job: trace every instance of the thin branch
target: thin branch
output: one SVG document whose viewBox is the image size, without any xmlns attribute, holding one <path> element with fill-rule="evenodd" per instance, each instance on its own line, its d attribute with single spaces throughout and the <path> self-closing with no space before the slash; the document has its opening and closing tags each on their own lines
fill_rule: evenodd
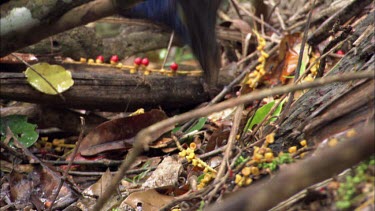
<svg viewBox="0 0 375 211">
<path fill-rule="evenodd" d="M 161 69 L 163 70 L 165 66 L 167 60 L 170 53 L 171 47 L 174 39 L 174 35 L 175 33 L 176 32 L 172 31 L 168 45 L 167 50 L 167 52 L 164 59 Z"/>
<path fill-rule="evenodd" d="M 64 183 L 68 176 L 68 173 L 71 167 L 75 156 L 78 152 L 79 147 L 83 139 L 85 128 L 85 119 L 82 117 L 80 117 L 81 121 L 81 131 L 78 138 L 75 149 L 74 149 L 72 158 L 69 163 L 67 168 L 66 169 L 63 174 L 63 177 L 60 179 L 58 188 L 56 189 L 55 190 L 55 194 L 53 194 L 51 205 L 49 209 L 50 210 L 52 210 L 54 202 L 55 202 Z"/>
</svg>

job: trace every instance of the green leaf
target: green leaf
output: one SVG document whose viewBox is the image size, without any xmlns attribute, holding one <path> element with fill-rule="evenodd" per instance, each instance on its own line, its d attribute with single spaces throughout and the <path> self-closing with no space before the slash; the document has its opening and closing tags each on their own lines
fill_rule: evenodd
<svg viewBox="0 0 375 211">
<path fill-rule="evenodd" d="M 12 115 L 10 116 L 2 117 L 1 120 L 1 141 L 5 141 L 4 140 L 6 136 L 6 131 L 9 126 L 10 129 L 17 138 L 25 147 L 29 147 L 33 145 L 37 140 L 38 138 L 38 134 L 35 130 L 37 126 L 35 124 L 31 124 L 27 122 L 27 118 L 26 116 L 16 115 Z M 13 142 L 11 139 L 10 146 L 13 146 Z"/>
<path fill-rule="evenodd" d="M 202 129 L 204 126 L 207 120 L 207 117 L 201 117 L 203 118 L 199 118 L 198 122 L 188 130 L 185 132 L 186 134 L 190 133 L 194 131 L 198 131 Z M 181 129 L 181 127 L 177 127 L 172 130 L 172 133 L 175 133 Z"/>
<path fill-rule="evenodd" d="M 254 117 L 249 119 L 245 127 L 246 132 L 247 131 L 252 129 L 254 125 L 261 123 L 271 110 L 274 105 L 276 101 L 272 101 L 265 105 L 264 105 L 256 111 Z M 274 111 L 273 116 L 279 116 L 281 112 L 283 104 L 284 104 L 285 100 L 283 100 Z M 272 122 L 276 120 L 276 118 L 271 118 L 269 122 L 268 123 Z"/>
<path fill-rule="evenodd" d="M 187 131 L 186 132 L 186 133 L 190 133 L 194 131 L 198 131 L 202 129 L 204 126 L 207 120 L 207 117 L 201 117 L 196 124 Z"/>
<path fill-rule="evenodd" d="M 39 91 L 46 94 L 55 95 L 63 92 L 70 88 L 74 83 L 72 77 L 71 72 L 67 70 L 63 67 L 58 65 L 51 65 L 47 63 L 40 63 L 30 66 L 34 69 L 31 69 L 29 66 L 24 73 L 26 74 L 27 80 L 30 84 L 32 86 Z M 39 74 L 35 73 L 36 70 Z M 52 85 L 55 89 L 50 86 Z M 43 77 L 39 76 L 42 75 Z M 57 89 L 57 94 L 56 92 Z"/>
</svg>

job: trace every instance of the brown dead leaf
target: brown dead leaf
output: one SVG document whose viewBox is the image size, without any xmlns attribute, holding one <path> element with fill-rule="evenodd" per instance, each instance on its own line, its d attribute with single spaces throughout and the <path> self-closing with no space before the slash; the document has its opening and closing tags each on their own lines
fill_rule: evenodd
<svg viewBox="0 0 375 211">
<path fill-rule="evenodd" d="M 102 123 L 86 135 L 86 137 L 82 141 L 79 151 L 79 153 L 86 150 L 91 147 L 102 144 L 108 143 L 119 140 L 127 140 L 125 143 L 132 144 L 132 138 L 141 130 L 155 123 L 167 118 L 166 114 L 162 111 L 154 109 L 148 112 L 139 115 L 116 119 Z M 94 151 L 95 152 L 102 152 L 97 148 L 95 148 L 91 151 L 87 152 L 87 155 L 95 155 Z M 119 146 L 115 144 L 114 148 L 118 150 Z M 125 144 L 124 143 L 124 148 L 130 147 Z M 67 160 L 71 159 L 70 155 Z M 112 149 L 110 145 L 109 149 Z"/>
<path fill-rule="evenodd" d="M 142 188 L 161 188 L 174 187 L 178 182 L 178 177 L 182 169 L 182 165 L 177 160 L 170 156 L 168 157 L 167 157 L 159 164 L 157 168 L 146 181 L 142 184 Z"/>
<path fill-rule="evenodd" d="M 126 205 L 129 205 L 135 209 L 136 209 L 138 203 L 142 203 L 142 210 L 152 211 L 156 211 L 158 210 L 165 205 L 171 202 L 174 198 L 175 197 L 159 194 L 156 190 L 152 189 L 150 190 L 138 192 L 135 192 L 129 195 L 122 203 L 119 208 L 124 207 L 126 207 Z"/>
</svg>

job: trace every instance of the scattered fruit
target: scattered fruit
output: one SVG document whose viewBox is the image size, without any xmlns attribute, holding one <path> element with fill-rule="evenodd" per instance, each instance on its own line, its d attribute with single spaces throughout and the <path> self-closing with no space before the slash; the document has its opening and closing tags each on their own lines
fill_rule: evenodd
<svg viewBox="0 0 375 211">
<path fill-rule="evenodd" d="M 88 62 L 86 63 L 90 64 L 94 63 L 94 60 L 92 59 L 88 59 Z"/>
<path fill-rule="evenodd" d="M 143 58 L 141 62 L 142 65 L 147 66 L 149 65 L 149 59 L 147 58 Z"/>
<path fill-rule="evenodd" d="M 344 51 L 342 50 L 338 50 L 336 53 L 339 55 L 345 55 Z"/>
<path fill-rule="evenodd" d="M 138 66 L 142 64 L 142 58 L 139 57 L 135 58 L 134 63 L 134 64 Z"/>
<path fill-rule="evenodd" d="M 174 62 L 170 65 L 171 70 L 176 71 L 178 68 L 178 64 Z"/>
<path fill-rule="evenodd" d="M 82 58 L 81 56 L 80 61 L 82 63 L 86 63 L 87 61 L 87 59 L 86 58 Z"/>
<path fill-rule="evenodd" d="M 96 61 L 96 63 L 103 63 L 104 61 L 104 57 L 102 55 L 98 55 L 100 56 L 97 56 Z"/>
<path fill-rule="evenodd" d="M 119 60 L 119 57 L 117 55 L 113 55 L 110 59 L 110 63 L 112 64 L 116 64 Z"/>
</svg>

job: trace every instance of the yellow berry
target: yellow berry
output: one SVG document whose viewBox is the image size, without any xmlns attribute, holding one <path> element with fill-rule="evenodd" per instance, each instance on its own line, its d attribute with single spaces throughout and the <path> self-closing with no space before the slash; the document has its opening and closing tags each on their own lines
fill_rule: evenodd
<svg viewBox="0 0 375 211">
<path fill-rule="evenodd" d="M 246 178 L 245 183 L 245 185 L 250 185 L 252 183 L 252 179 L 250 178 Z"/>
<path fill-rule="evenodd" d="M 257 153 L 253 155 L 253 160 L 258 162 L 261 161 L 262 157 L 263 159 L 263 155 Z"/>
<path fill-rule="evenodd" d="M 250 175 L 251 174 L 251 170 L 250 167 L 246 167 L 242 169 L 241 173 L 246 177 Z"/>
<path fill-rule="evenodd" d="M 186 150 L 182 150 L 184 151 L 179 152 L 179 156 L 181 157 L 185 157 L 187 154 Z"/>
<path fill-rule="evenodd" d="M 205 184 L 201 183 L 197 185 L 197 189 L 200 190 L 204 188 L 205 186 Z"/>
<path fill-rule="evenodd" d="M 295 146 L 293 146 L 289 148 L 288 151 L 290 153 L 295 153 L 297 151 L 297 147 Z"/>
<path fill-rule="evenodd" d="M 266 142 L 270 144 L 274 143 L 274 137 L 275 133 L 272 133 L 266 136 Z"/>
<path fill-rule="evenodd" d="M 259 175 L 260 171 L 259 173 L 259 168 L 257 167 L 251 167 L 251 173 L 256 176 Z"/>
<path fill-rule="evenodd" d="M 240 174 L 236 174 L 235 179 L 235 183 L 237 184 L 242 180 L 242 176 Z"/>
<path fill-rule="evenodd" d="M 336 144 L 338 143 L 338 140 L 335 138 L 333 138 L 329 140 L 328 145 L 328 146 L 332 147 L 337 145 Z"/>
<path fill-rule="evenodd" d="M 261 54 L 263 57 L 268 58 L 269 56 L 269 54 L 265 53 L 267 52 L 262 51 Z"/>
<path fill-rule="evenodd" d="M 267 162 L 271 162 L 272 161 L 274 157 L 272 152 L 269 152 L 265 153 L 265 158 Z"/>
<path fill-rule="evenodd" d="M 195 151 L 191 148 L 187 148 L 186 150 L 187 154 L 195 153 L 193 152 Z"/>
<path fill-rule="evenodd" d="M 146 70 L 145 70 L 143 74 L 146 75 L 150 75 L 150 71 Z"/>
<path fill-rule="evenodd" d="M 262 147 L 258 150 L 258 154 L 262 154 L 262 155 L 266 152 L 266 148 Z"/>
<path fill-rule="evenodd" d="M 210 181 L 212 178 L 211 174 L 207 173 L 206 175 L 205 173 L 204 179 L 207 179 L 205 180 Z"/>
<path fill-rule="evenodd" d="M 195 159 L 192 160 L 192 165 L 195 166 L 197 166 L 199 164 L 197 160 Z"/>
<path fill-rule="evenodd" d="M 358 133 L 353 129 L 349 129 L 351 130 L 347 131 L 346 136 L 347 137 L 349 138 L 354 136 Z"/>
<path fill-rule="evenodd" d="M 195 150 L 197 146 L 196 143 L 192 142 L 191 144 L 190 142 L 189 148 L 192 148 L 190 149 Z"/>
<path fill-rule="evenodd" d="M 300 143 L 300 145 L 304 147 L 307 146 L 307 141 L 306 140 L 302 140 Z"/>
<path fill-rule="evenodd" d="M 52 143 L 48 142 L 46 142 L 44 146 L 45 149 L 52 149 Z"/>
</svg>

